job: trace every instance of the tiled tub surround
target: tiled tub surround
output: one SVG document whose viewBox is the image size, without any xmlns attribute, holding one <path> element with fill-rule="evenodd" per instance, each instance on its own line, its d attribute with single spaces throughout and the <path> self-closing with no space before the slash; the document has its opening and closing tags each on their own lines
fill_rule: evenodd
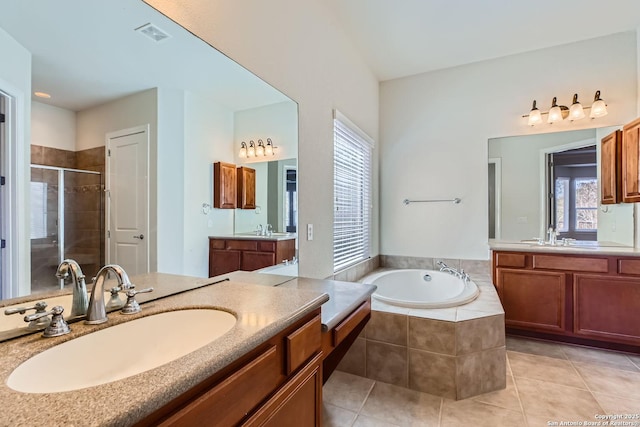
<svg viewBox="0 0 640 427">
<path fill-rule="evenodd" d="M 338 367 L 342 371 L 384 382 L 452 399 L 458 400 L 501 389 L 506 386 L 505 366 L 506 362 L 504 325 L 504 313 L 489 275 L 489 261 L 443 260 L 455 268 L 463 268 L 480 288 L 480 295 L 472 302 L 461 306 L 441 309 L 414 309 L 392 306 L 372 299 L 372 319 Z M 381 262 L 385 267 L 402 268 L 421 268 L 432 269 L 436 260 L 430 259 L 381 256 Z"/>
</svg>

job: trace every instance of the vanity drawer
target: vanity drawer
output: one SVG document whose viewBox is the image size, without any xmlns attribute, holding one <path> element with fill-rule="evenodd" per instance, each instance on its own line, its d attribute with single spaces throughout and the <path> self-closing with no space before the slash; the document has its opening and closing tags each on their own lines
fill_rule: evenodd
<svg viewBox="0 0 640 427">
<path fill-rule="evenodd" d="M 225 249 L 225 242 L 224 240 L 214 239 L 210 239 L 210 249 L 219 249 L 217 250 Z"/>
<path fill-rule="evenodd" d="M 286 374 L 288 375 L 297 369 L 312 356 L 320 350 L 321 346 L 321 317 L 318 315 L 291 334 L 287 336 L 285 340 L 286 344 Z"/>
<path fill-rule="evenodd" d="M 370 315 L 371 309 L 370 302 L 367 301 L 362 304 L 337 326 L 333 329 L 333 346 L 337 346 L 366 318 Z"/>
<path fill-rule="evenodd" d="M 640 259 L 618 259 L 618 273 L 626 275 L 640 275 Z"/>
<path fill-rule="evenodd" d="M 496 253 L 496 267 L 524 268 L 526 264 L 525 265 L 526 255 L 524 254 L 502 253 Z"/>
<path fill-rule="evenodd" d="M 275 252 L 276 248 L 276 243 L 272 241 L 261 241 L 259 242 L 258 243 L 258 250 L 260 251 L 271 252 Z"/>
<path fill-rule="evenodd" d="M 227 240 L 226 249 L 235 250 L 239 250 L 256 251 L 258 242 L 254 241 L 238 240 Z"/>
<path fill-rule="evenodd" d="M 278 386 L 281 379 L 280 372 L 281 361 L 276 346 L 272 346 L 263 353 L 227 378 L 222 382 L 164 421 L 160 426 L 189 425 L 210 425 L 215 419 L 215 425 L 224 426 L 237 425 L 242 419 L 268 396 Z"/>
<path fill-rule="evenodd" d="M 569 256 L 533 255 L 533 268 L 536 269 L 563 270 L 587 272 L 595 272 L 604 273 L 608 272 L 608 259 L 604 258 L 592 258 Z"/>
</svg>

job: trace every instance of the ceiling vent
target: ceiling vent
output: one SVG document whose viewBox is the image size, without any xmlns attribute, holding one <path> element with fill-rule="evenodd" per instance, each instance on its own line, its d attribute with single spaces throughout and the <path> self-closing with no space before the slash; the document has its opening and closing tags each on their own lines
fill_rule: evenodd
<svg viewBox="0 0 640 427">
<path fill-rule="evenodd" d="M 155 25 L 150 23 L 144 25 L 135 29 L 137 31 L 156 42 L 161 42 L 171 37 L 169 34 Z"/>
</svg>

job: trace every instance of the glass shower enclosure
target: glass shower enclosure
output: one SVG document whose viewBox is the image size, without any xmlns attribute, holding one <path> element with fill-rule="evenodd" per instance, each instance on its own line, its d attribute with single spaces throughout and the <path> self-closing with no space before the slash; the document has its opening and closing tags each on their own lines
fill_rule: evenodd
<svg viewBox="0 0 640 427">
<path fill-rule="evenodd" d="M 64 288 L 64 281 L 56 278 L 55 274 L 58 264 L 64 259 L 71 258 L 77 261 L 89 281 L 104 263 L 104 202 L 102 181 L 100 172 L 39 165 L 31 165 L 30 197 L 31 201 L 30 223 L 31 227 L 31 292 L 35 293 Z"/>
</svg>

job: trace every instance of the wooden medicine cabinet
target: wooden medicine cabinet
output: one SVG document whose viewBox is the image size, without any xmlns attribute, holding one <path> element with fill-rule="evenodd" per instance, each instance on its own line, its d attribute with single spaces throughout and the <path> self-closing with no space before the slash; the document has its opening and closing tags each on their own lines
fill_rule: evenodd
<svg viewBox="0 0 640 427">
<path fill-rule="evenodd" d="M 214 193 L 214 208 L 227 209 L 232 209 L 236 208 L 236 196 L 237 184 L 236 167 L 234 164 L 221 162 L 216 162 L 214 165 L 214 175 L 213 179 Z"/>
</svg>

